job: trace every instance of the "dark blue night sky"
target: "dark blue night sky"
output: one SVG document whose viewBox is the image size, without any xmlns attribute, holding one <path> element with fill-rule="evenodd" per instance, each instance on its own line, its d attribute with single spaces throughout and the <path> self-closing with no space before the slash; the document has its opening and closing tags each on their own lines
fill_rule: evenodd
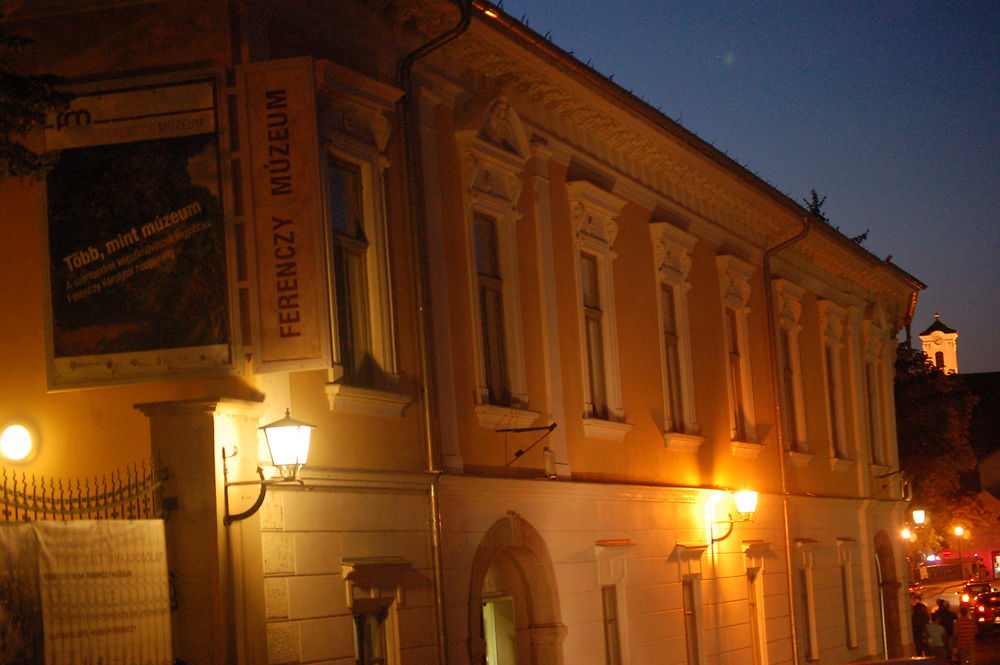
<svg viewBox="0 0 1000 665">
<path fill-rule="evenodd" d="M 910 0 L 862 2 L 703 2 L 597 2 L 582 0 L 505 0 L 502 9 L 561 46 L 683 125 L 798 201 L 815 189 L 827 198 L 824 209 L 832 224 L 851 237 L 871 229 L 865 247 L 878 256 L 887 257 L 928 285 L 921 295 L 913 326 L 914 336 L 932 323 L 934 313 L 959 332 L 959 368 L 963 373 L 1000 370 L 1000 2 Z"/>
</svg>

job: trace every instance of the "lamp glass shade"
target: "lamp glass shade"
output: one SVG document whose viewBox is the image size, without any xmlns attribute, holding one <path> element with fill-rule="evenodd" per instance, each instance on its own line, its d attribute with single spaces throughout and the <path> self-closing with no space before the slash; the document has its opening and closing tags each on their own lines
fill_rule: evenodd
<svg viewBox="0 0 1000 665">
<path fill-rule="evenodd" d="M 758 492 L 750 490 L 744 490 L 742 491 L 734 492 L 733 496 L 736 505 L 736 509 L 744 519 L 749 519 L 756 510 L 758 498 Z"/>
<path fill-rule="evenodd" d="M 0 454 L 7 459 L 11 461 L 22 461 L 27 459 L 33 450 L 34 443 L 31 433 L 26 426 L 18 424 L 6 427 L 0 435 Z"/>
<path fill-rule="evenodd" d="M 926 514 L 924 510 L 920 509 L 914 509 L 912 512 L 912 516 L 914 524 L 921 525 L 925 523 L 926 518 Z"/>
<path fill-rule="evenodd" d="M 293 419 L 286 410 L 286 417 L 260 428 L 264 433 L 272 460 L 273 465 L 280 468 L 287 467 L 296 467 L 306 463 L 308 457 L 311 434 L 312 430 L 315 426 Z"/>
<path fill-rule="evenodd" d="M 964 527 L 960 526 L 956 526 L 955 528 L 954 526 L 954 534 L 957 536 L 962 536 L 964 533 Z"/>
</svg>

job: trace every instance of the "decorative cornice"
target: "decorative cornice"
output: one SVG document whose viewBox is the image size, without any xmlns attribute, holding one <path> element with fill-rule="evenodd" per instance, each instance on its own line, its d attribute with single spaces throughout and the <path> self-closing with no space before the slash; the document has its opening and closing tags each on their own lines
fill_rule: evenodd
<svg viewBox="0 0 1000 665">
<path fill-rule="evenodd" d="M 767 191 L 756 191 L 744 182 L 754 176 L 729 168 L 726 186 L 719 184 L 720 173 L 727 166 L 709 154 L 698 155 L 699 147 L 607 97 L 589 80 L 561 70 L 559 63 L 514 50 L 522 48 L 514 40 L 504 41 L 506 32 L 482 29 L 474 22 L 471 31 L 427 59 L 438 67 L 438 73 L 457 81 L 469 69 L 479 74 L 476 84 L 520 99 L 525 121 L 540 134 L 551 133 L 554 145 L 563 140 L 585 154 L 616 166 L 624 175 L 639 182 L 667 200 L 680 203 L 691 212 L 762 248 L 776 243 L 798 230 L 799 218 L 785 201 L 767 201 Z M 849 247 L 847 238 L 838 238 L 836 230 L 815 231 L 784 255 L 827 274 L 824 280 L 843 279 L 864 289 L 863 299 L 890 302 L 893 329 L 903 324 L 907 300 L 920 285 L 898 268 L 858 249 Z M 455 63 L 461 63 L 462 71 L 455 71 Z"/>
</svg>

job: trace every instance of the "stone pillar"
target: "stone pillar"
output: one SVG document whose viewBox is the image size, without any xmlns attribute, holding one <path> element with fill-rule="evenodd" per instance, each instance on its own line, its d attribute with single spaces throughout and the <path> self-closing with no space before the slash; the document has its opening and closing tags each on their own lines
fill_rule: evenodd
<svg viewBox="0 0 1000 665">
<path fill-rule="evenodd" d="M 165 528 L 168 567 L 176 609 L 172 613 L 173 657 L 188 665 L 205 665 L 266 662 L 266 646 L 259 525 L 256 517 L 224 527 L 225 493 L 222 455 L 225 450 L 230 481 L 256 479 L 258 417 L 264 407 L 260 404 L 225 398 L 200 399 L 135 405 L 150 419 L 152 457 L 168 472 L 162 495 L 176 506 L 166 515 Z M 257 492 L 257 486 L 239 486 L 230 490 L 231 513 L 238 513 L 250 505 Z"/>
</svg>

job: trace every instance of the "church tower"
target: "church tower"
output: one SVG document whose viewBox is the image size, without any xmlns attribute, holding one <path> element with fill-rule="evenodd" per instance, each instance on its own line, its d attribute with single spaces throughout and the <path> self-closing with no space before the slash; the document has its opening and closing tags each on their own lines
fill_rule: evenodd
<svg viewBox="0 0 1000 665">
<path fill-rule="evenodd" d="M 935 313 L 935 320 L 926 330 L 919 334 L 923 347 L 924 352 L 935 366 L 940 368 L 947 373 L 958 373 L 957 356 L 957 344 L 958 332 L 941 322 L 937 313 Z"/>
</svg>

